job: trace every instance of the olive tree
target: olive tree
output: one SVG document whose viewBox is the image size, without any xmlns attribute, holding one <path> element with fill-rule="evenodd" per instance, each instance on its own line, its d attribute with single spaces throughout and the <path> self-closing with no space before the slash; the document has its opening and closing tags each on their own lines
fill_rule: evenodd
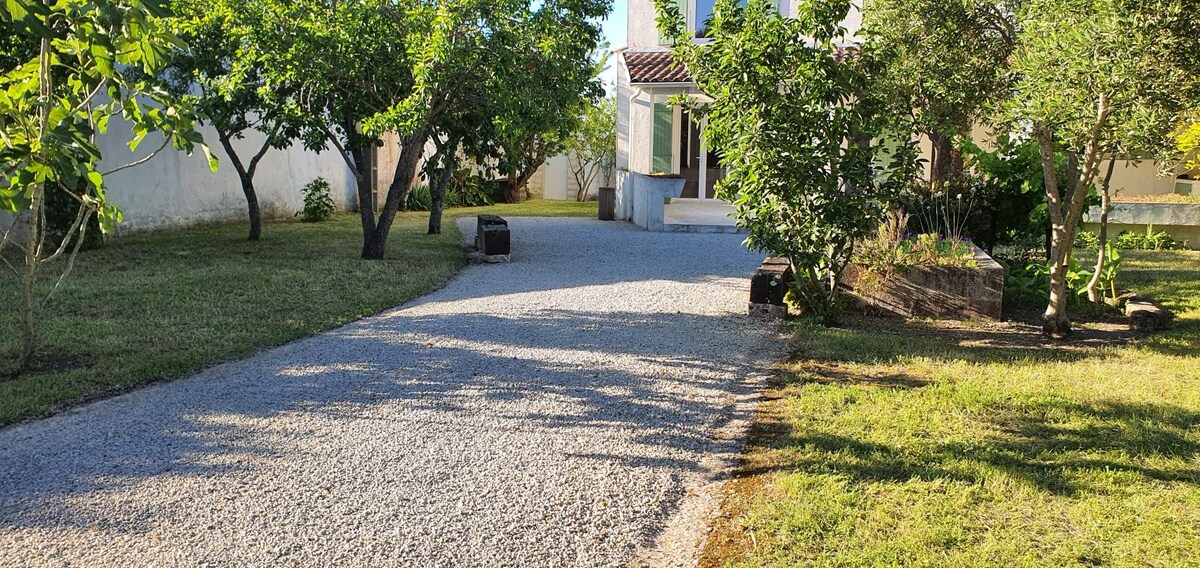
<svg viewBox="0 0 1200 568">
<path fill-rule="evenodd" d="M 857 241 L 869 233 L 878 214 L 878 185 L 873 168 L 882 149 L 872 141 L 883 127 L 879 104 L 870 90 L 873 61 L 866 52 L 848 53 L 841 48 L 844 31 L 840 25 L 853 4 L 848 0 L 822 0 L 800 3 L 796 18 L 782 17 L 770 0 L 750 0 L 743 9 L 736 0 L 718 0 L 707 28 L 710 41 L 700 45 L 682 32 L 684 21 L 673 2 L 658 2 L 659 25 L 664 34 L 675 39 L 673 53 L 712 102 L 694 110 L 708 117 L 708 125 L 703 134 L 708 147 L 719 151 L 726 175 L 717 185 L 718 196 L 735 204 L 738 224 L 749 229 L 747 246 L 789 259 L 796 274 L 792 288 L 806 311 L 829 324 L 838 318 L 838 282 Z"/>
<path fill-rule="evenodd" d="M 128 0 L 57 0 L 53 2 L 10 0 L 0 15 L 0 28 L 28 58 L 7 54 L 17 63 L 0 77 L 0 210 L 14 218 L 0 237 L 0 260 L 20 281 L 18 299 L 22 338 L 18 359 L 18 369 L 28 368 L 37 352 L 37 331 L 49 302 L 70 273 L 90 218 L 98 216 L 100 230 L 109 231 L 120 218 L 120 210 L 106 198 L 104 176 L 145 162 L 169 145 L 186 152 L 202 144 L 189 101 L 168 94 L 151 80 L 184 45 L 168 31 L 168 11 L 156 2 Z M 119 166 L 103 169 L 97 137 L 106 134 L 113 117 L 129 122 L 133 137 L 128 147 L 135 151 L 151 133 L 163 132 L 163 142 L 150 154 Z M 56 244 L 51 238 L 45 210 L 49 195 L 61 193 L 77 204 L 75 218 Z M 41 286 L 51 263 L 57 263 L 47 290 Z"/>
<path fill-rule="evenodd" d="M 1193 16 L 1200 10 L 1200 0 L 1026 0 L 1018 14 L 1020 30 L 1012 67 L 1016 76 L 1015 93 L 1006 108 L 1013 127 L 1030 129 L 1041 154 L 1045 189 L 1051 221 L 1050 298 L 1044 317 L 1044 332 L 1053 337 L 1064 337 L 1072 331 L 1067 309 L 1066 275 L 1087 194 L 1103 175 L 1105 161 L 1118 151 L 1128 154 L 1161 155 L 1170 148 L 1170 135 L 1185 110 L 1195 108 L 1200 86 L 1200 21 Z M 1066 169 L 1056 165 L 1056 152 L 1066 153 Z"/>
</svg>

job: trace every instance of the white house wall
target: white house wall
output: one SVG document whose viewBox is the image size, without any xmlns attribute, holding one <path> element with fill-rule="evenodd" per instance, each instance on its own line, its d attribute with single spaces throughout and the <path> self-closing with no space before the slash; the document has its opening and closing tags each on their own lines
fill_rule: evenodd
<svg viewBox="0 0 1200 568">
<path fill-rule="evenodd" d="M 212 172 L 199 149 L 192 156 L 167 148 L 146 163 L 106 176 L 107 196 L 122 210 L 124 221 L 117 228 L 118 233 L 246 218 L 246 204 L 237 174 L 218 141 L 215 131 L 207 126 L 199 129 L 221 163 L 218 172 Z M 302 187 L 317 177 L 324 177 L 332 187 L 332 196 L 340 209 L 350 209 L 354 203 L 353 177 L 343 160 L 333 150 L 317 154 L 297 146 L 281 151 L 270 150 L 261 163 L 255 178 L 258 201 L 265 217 L 289 217 L 303 208 Z M 128 163 L 149 154 L 162 143 L 162 136 L 150 134 L 133 153 L 126 144 L 131 138 L 127 124 L 113 120 L 108 134 L 100 138 L 99 145 L 104 158 L 100 165 L 101 172 Z M 248 155 L 256 151 L 263 138 L 259 133 L 252 133 L 233 144 Z"/>
<path fill-rule="evenodd" d="M 659 43 L 659 35 L 657 29 L 654 0 L 629 0 L 627 8 L 627 41 L 626 46 L 629 51 L 654 51 L 667 49 Z M 847 30 L 847 42 L 857 41 L 857 33 L 862 26 L 861 3 L 856 0 L 842 26 Z M 790 17 L 795 17 L 797 0 L 779 0 L 780 12 Z M 688 0 L 689 11 L 688 18 L 690 26 L 696 0 Z"/>
</svg>

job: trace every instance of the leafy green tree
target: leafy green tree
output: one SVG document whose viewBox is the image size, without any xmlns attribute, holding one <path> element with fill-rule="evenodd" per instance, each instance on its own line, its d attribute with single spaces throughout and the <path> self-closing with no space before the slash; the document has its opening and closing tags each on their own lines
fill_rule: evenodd
<svg viewBox="0 0 1200 568">
<path fill-rule="evenodd" d="M 104 176 L 143 163 L 168 145 L 188 152 L 196 145 L 208 152 L 195 128 L 195 116 L 187 100 L 172 96 L 147 79 L 160 72 L 168 59 L 184 46 L 170 32 L 164 16 L 170 15 L 159 3 L 142 0 L 57 0 L 53 2 L 9 0 L 0 16 L 0 28 L 21 51 L 5 54 L 16 62 L 0 80 L 0 210 L 15 218 L 0 239 L 0 259 L 20 279 L 19 309 L 22 331 L 18 368 L 27 369 L 36 354 L 38 325 L 50 300 L 70 273 L 90 217 L 97 215 L 100 229 L 107 232 L 120 220 L 120 211 L 105 197 Z M 132 132 L 131 150 L 136 150 L 151 132 L 164 133 L 164 143 L 150 155 L 104 172 L 98 168 L 102 157 L 95 137 L 106 134 L 113 116 L 129 122 Z M 64 193 L 77 204 L 77 214 L 58 244 L 51 241 L 46 216 L 47 195 Z M 50 262 L 62 261 L 48 293 L 40 285 Z M 6 254 L 9 247 L 17 254 Z"/>
<path fill-rule="evenodd" d="M 864 34 L 887 64 L 876 80 L 877 91 L 890 95 L 902 111 L 911 113 L 915 130 L 929 139 L 932 146 L 930 180 L 935 187 L 944 180 L 961 176 L 965 160 L 954 139 L 969 136 L 972 126 L 984 116 L 988 105 L 1003 98 L 1008 92 L 1007 61 L 1014 47 L 1015 35 L 1011 0 L 865 0 L 863 7 Z"/>
<path fill-rule="evenodd" d="M 495 146 L 492 157 L 505 181 L 503 196 L 509 202 L 519 201 L 529 180 L 547 158 L 563 153 L 569 137 L 579 119 L 579 110 L 603 96 L 603 89 L 597 75 L 604 62 L 595 62 L 592 56 L 602 44 L 602 33 L 599 22 L 611 9 L 611 0 L 557 0 L 540 3 L 525 22 L 512 50 L 497 59 L 490 88 L 494 94 L 495 116 L 493 123 Z"/>
<path fill-rule="evenodd" d="M 577 126 L 566 143 L 570 169 L 579 189 L 576 196 L 577 201 L 586 201 L 588 189 L 599 175 L 602 183 L 607 183 L 615 164 L 616 138 L 616 103 L 614 98 L 606 98 L 597 103 L 586 108 Z"/>
<path fill-rule="evenodd" d="M 285 100 L 278 92 L 267 98 L 259 91 L 264 83 L 262 61 L 254 51 L 254 45 L 240 37 L 236 19 L 246 3 L 239 0 L 176 0 L 173 24 L 176 34 L 190 46 L 189 50 L 173 58 L 165 77 L 171 90 L 181 96 L 195 94 L 197 108 L 205 122 L 212 126 L 237 175 L 246 200 L 249 223 L 249 240 L 258 240 L 261 235 L 262 218 L 254 183 L 259 164 L 271 149 L 283 150 L 290 145 L 299 132 L 288 116 L 274 106 Z M 253 131 L 263 135 L 263 141 L 247 156 L 233 144 Z"/>
<path fill-rule="evenodd" d="M 872 230 L 878 217 L 880 189 L 874 165 L 883 161 L 882 148 L 873 142 L 884 127 L 880 105 L 871 92 L 873 61 L 869 53 L 846 54 L 840 47 L 844 31 L 840 26 L 851 7 L 850 0 L 819 0 L 799 4 L 797 18 L 782 17 L 770 0 L 752 0 L 742 9 L 736 0 L 718 0 L 708 25 L 709 43 L 697 44 L 684 32 L 684 21 L 673 2 L 658 2 L 660 31 L 675 39 L 673 53 L 713 102 L 696 110 L 709 118 L 703 135 L 708 146 L 720 151 L 727 174 L 718 184 L 718 195 L 734 204 L 739 225 L 749 228 L 748 246 L 790 259 L 796 274 L 792 288 L 806 311 L 828 323 L 836 321 L 838 310 L 838 282 L 856 243 Z"/>
<path fill-rule="evenodd" d="M 308 119 L 301 129 L 310 148 L 333 147 L 356 174 L 358 202 L 363 231 L 363 259 L 383 258 L 387 236 L 397 211 L 405 202 L 428 142 L 445 143 L 463 114 L 464 101 L 482 101 L 486 108 L 473 111 L 475 117 L 489 117 L 486 128 L 471 128 L 474 133 L 491 132 L 489 153 L 506 174 L 526 179 L 541 164 L 537 157 L 511 150 L 533 148 L 549 152 L 552 143 L 514 144 L 512 140 L 536 141 L 561 120 L 554 112 L 555 95 L 574 89 L 578 99 L 580 81 L 570 71 L 579 67 L 600 37 L 597 19 L 608 12 L 608 0 L 402 0 L 367 0 L 356 2 L 254 0 L 243 24 L 265 71 L 264 97 L 283 92 L 295 120 Z M 393 133 L 401 151 L 382 205 L 377 210 L 371 182 L 371 151 Z M 451 168 L 459 152 L 447 149 L 435 161 Z"/>
<path fill-rule="evenodd" d="M 384 143 L 382 130 L 369 127 L 371 121 L 414 93 L 413 57 L 433 27 L 434 10 L 415 0 L 338 2 L 321 0 L 246 0 L 238 10 L 235 33 L 247 46 L 238 52 L 255 59 L 241 67 L 261 69 L 262 86 L 257 91 L 266 104 L 297 129 L 306 148 L 317 151 L 334 150 L 353 173 L 363 236 L 361 254 L 362 259 L 383 259 L 390 227 L 408 188 L 429 134 L 424 124 L 418 124 L 396 136 L 401 149 L 396 178 L 388 189 L 382 204 L 377 203 L 373 181 L 374 149 Z"/>
<path fill-rule="evenodd" d="M 1171 149 L 1169 136 L 1184 111 L 1195 107 L 1200 91 L 1200 42 L 1200 0 L 1026 0 L 1018 13 L 1020 30 L 1012 67 L 1016 76 L 1015 93 L 1006 110 L 1015 129 L 1029 128 L 1039 147 L 1051 223 L 1050 298 L 1044 318 L 1044 332 L 1053 337 L 1064 337 L 1072 331 L 1068 315 L 1066 278 L 1074 240 L 1090 188 L 1101 179 L 1105 158 L 1117 154 L 1161 155 Z M 1067 164 L 1064 169 L 1054 162 L 1057 151 L 1065 152 Z"/>
</svg>

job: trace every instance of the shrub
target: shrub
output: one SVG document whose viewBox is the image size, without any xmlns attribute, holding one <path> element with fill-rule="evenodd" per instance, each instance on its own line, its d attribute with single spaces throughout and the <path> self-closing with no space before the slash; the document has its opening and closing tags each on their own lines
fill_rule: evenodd
<svg viewBox="0 0 1200 568">
<path fill-rule="evenodd" d="M 407 210 L 412 211 L 429 211 L 432 207 L 432 197 L 430 189 L 427 184 L 422 183 L 412 186 L 408 195 L 407 202 Z"/>
<path fill-rule="evenodd" d="M 1126 230 L 1117 235 L 1114 241 L 1116 248 L 1127 250 L 1175 250 L 1185 248 L 1186 242 L 1175 241 L 1164 231 L 1155 231 L 1153 225 L 1147 225 L 1145 233 L 1141 234 Z"/>
<path fill-rule="evenodd" d="M 1074 248 L 1085 250 L 1099 250 L 1099 236 L 1095 233 L 1085 230 L 1081 230 L 1076 235 L 1074 243 Z"/>
<path fill-rule="evenodd" d="M 1049 298 L 1049 284 L 1050 272 L 1048 264 L 1040 262 L 1027 263 L 1001 258 L 996 258 L 1006 270 L 1004 302 L 1010 305 L 1033 305 L 1047 302 Z M 1068 302 L 1074 304 L 1082 304 L 1087 302 L 1087 285 L 1092 278 L 1094 265 L 1083 266 L 1076 259 L 1071 258 L 1066 275 L 1066 286 L 1068 293 Z M 1109 294 L 1111 298 L 1116 299 L 1116 279 L 1122 260 L 1119 250 L 1110 243 L 1106 247 L 1105 261 L 1101 269 L 1100 287 L 1101 295 Z"/>
<path fill-rule="evenodd" d="M 304 209 L 300 214 L 305 222 L 318 222 L 327 220 L 336 212 L 336 206 L 330 194 L 331 188 L 329 183 L 322 177 L 318 177 L 307 184 L 302 190 L 304 194 Z"/>
<path fill-rule="evenodd" d="M 470 173 L 468 169 L 459 169 L 452 177 L 449 185 L 446 190 L 445 203 L 447 207 L 461 207 L 484 206 L 493 204 L 493 196 L 496 191 L 495 183 L 479 175 Z"/>
</svg>

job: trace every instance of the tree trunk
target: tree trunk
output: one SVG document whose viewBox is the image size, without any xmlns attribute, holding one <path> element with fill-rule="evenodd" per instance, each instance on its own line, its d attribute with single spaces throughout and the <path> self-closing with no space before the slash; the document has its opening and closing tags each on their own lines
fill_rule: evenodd
<svg viewBox="0 0 1200 568">
<path fill-rule="evenodd" d="M 354 169 L 356 189 L 363 239 L 361 258 L 366 259 L 382 259 L 384 244 L 379 242 L 376 237 L 377 227 L 375 220 L 375 206 L 369 179 L 369 166 L 366 162 L 366 156 L 367 148 L 359 144 L 350 147 Z"/>
<path fill-rule="evenodd" d="M 435 134 L 434 139 L 437 150 L 431 161 L 435 168 L 429 174 L 431 203 L 427 234 L 440 234 L 441 230 L 445 192 L 458 165 L 457 154 L 460 139 L 452 138 L 443 142 Z"/>
<path fill-rule="evenodd" d="M 231 134 L 218 128 L 218 138 L 226 154 L 234 168 L 239 178 L 242 190 L 246 199 L 250 227 L 249 231 L 248 240 L 255 241 L 260 240 L 262 222 L 260 209 L 253 183 L 254 173 L 258 163 L 269 147 L 266 142 L 258 153 L 252 158 L 249 169 L 245 167 L 235 149 L 233 148 Z"/>
<path fill-rule="evenodd" d="M 248 213 L 250 226 L 249 231 L 248 240 L 255 241 L 260 240 L 262 222 L 260 209 L 252 179 L 248 177 L 241 178 L 242 189 L 247 201 Z"/>
<path fill-rule="evenodd" d="M 964 169 L 964 160 L 961 150 L 954 146 L 952 137 L 940 132 L 932 131 L 927 135 L 931 143 L 932 149 L 932 155 L 930 175 L 931 186 L 938 187 L 948 179 L 952 179 L 961 175 Z"/>
<path fill-rule="evenodd" d="M 22 326 L 22 335 L 17 372 L 28 370 L 35 356 L 38 345 L 38 319 L 35 310 L 34 298 L 37 276 L 42 260 L 40 249 L 46 228 L 44 217 L 46 188 L 44 183 L 35 183 L 30 198 L 29 216 L 24 255 L 25 267 L 22 276 L 20 311 Z M 50 108 L 53 103 L 53 76 L 51 66 L 51 46 L 49 37 L 42 37 L 39 46 L 39 88 L 40 94 L 37 117 L 39 128 L 39 140 L 46 141 Z M 70 239 L 69 233 L 63 239 Z"/>
<path fill-rule="evenodd" d="M 1101 210 L 1097 258 L 1093 274 L 1086 288 L 1089 300 L 1094 304 L 1099 305 L 1103 295 L 1097 291 L 1106 259 L 1107 228 L 1111 181 L 1117 159 L 1114 156 L 1110 158 L 1105 177 L 1102 182 L 1100 195 L 1101 199 Z"/>
<path fill-rule="evenodd" d="M 383 260 L 387 240 L 395 215 L 399 211 L 401 195 L 406 196 L 411 188 L 411 183 L 424 148 L 428 130 L 421 130 L 401 142 L 402 148 L 384 204 L 379 212 L 378 220 L 374 225 L 374 230 L 368 233 L 364 230 L 364 245 L 361 258 L 369 260 Z"/>
<path fill-rule="evenodd" d="M 441 233 L 441 229 L 444 206 L 444 198 L 446 190 L 451 178 L 453 171 L 450 167 L 443 166 L 440 170 L 435 178 L 431 178 L 430 190 L 431 194 L 431 205 L 428 226 L 428 234 L 432 235 Z"/>
<path fill-rule="evenodd" d="M 1096 116 L 1089 137 L 1082 145 L 1082 150 L 1070 149 L 1068 155 L 1067 181 L 1060 188 L 1054 161 L 1054 136 L 1049 126 L 1036 124 L 1035 130 L 1045 178 L 1045 186 L 1052 226 L 1050 270 L 1051 281 L 1049 302 L 1044 317 L 1043 330 L 1052 338 L 1062 338 L 1070 334 L 1071 328 L 1067 313 L 1066 275 L 1071 257 L 1072 246 L 1079 224 L 1088 189 L 1095 180 L 1100 161 L 1103 130 L 1111 111 L 1107 96 L 1102 93 L 1099 97 Z"/>
</svg>

